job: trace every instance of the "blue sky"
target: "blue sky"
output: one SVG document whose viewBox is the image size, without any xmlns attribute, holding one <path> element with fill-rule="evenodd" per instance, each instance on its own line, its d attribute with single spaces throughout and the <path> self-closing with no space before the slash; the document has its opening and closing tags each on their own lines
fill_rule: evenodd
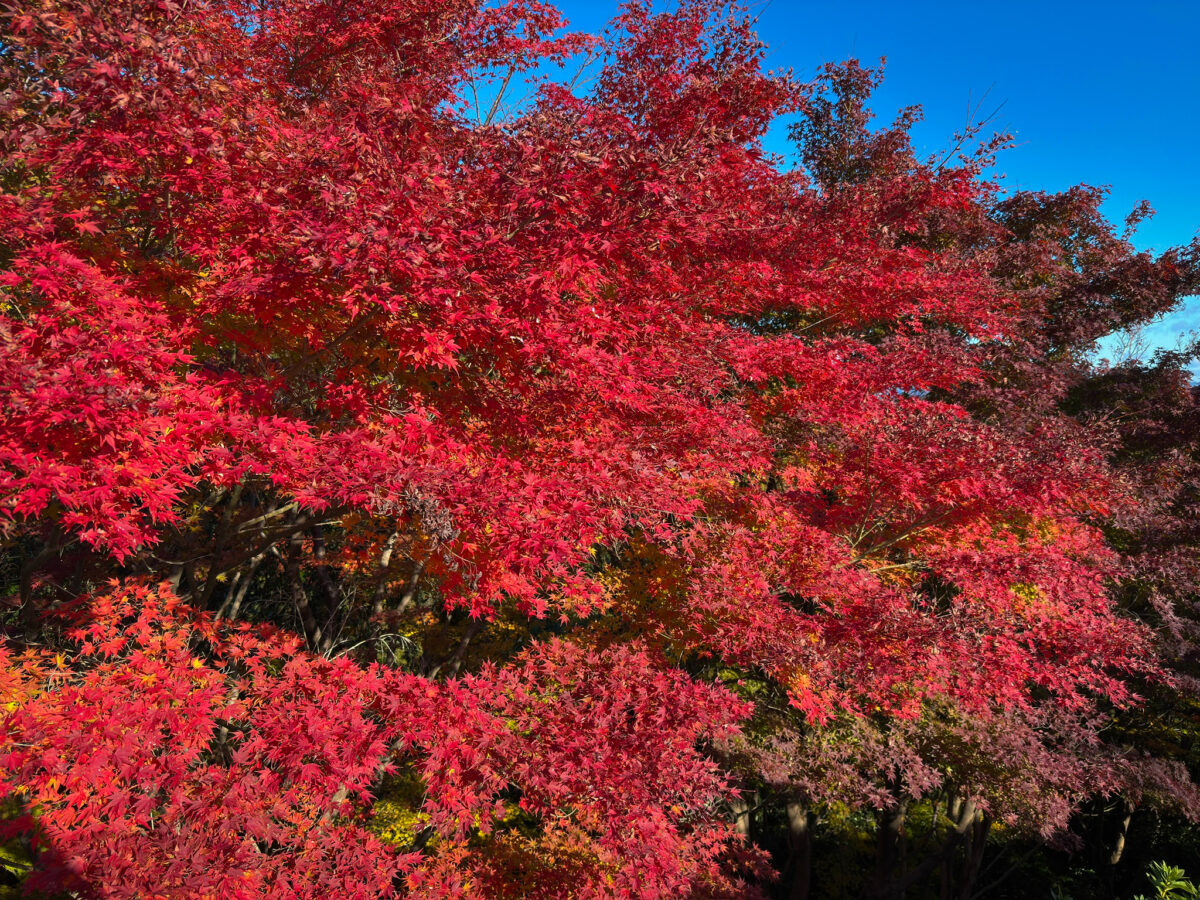
<svg viewBox="0 0 1200 900">
<path fill-rule="evenodd" d="M 998 168 L 1009 188 L 1059 190 L 1081 182 L 1113 188 L 1106 210 L 1118 222 L 1142 198 L 1149 201 L 1157 213 L 1134 237 L 1139 248 L 1158 250 L 1190 241 L 1200 228 L 1200 2 L 1149 0 L 1137 3 L 1009 0 L 1001 3 L 771 0 L 754 4 L 760 34 L 770 47 L 769 68 L 791 68 L 803 81 L 811 77 L 821 63 L 855 57 L 867 63 L 887 56 L 887 80 L 877 95 L 876 112 L 888 120 L 900 105 L 922 105 L 926 118 L 913 132 L 918 148 L 933 152 L 948 145 L 948 138 L 966 123 L 968 105 L 982 99 L 987 113 L 1002 103 L 994 128 L 1013 133 L 1018 145 L 1001 156 Z M 1152 346 L 1173 346 L 1181 333 L 1200 326 L 1200 298 L 1193 298 L 1179 311 L 1145 331 Z M 557 4 L 578 30 L 598 31 L 618 8 L 616 0 L 562 0 Z M 768 149 L 783 154 L 789 151 L 782 126 L 769 138 Z"/>
</svg>

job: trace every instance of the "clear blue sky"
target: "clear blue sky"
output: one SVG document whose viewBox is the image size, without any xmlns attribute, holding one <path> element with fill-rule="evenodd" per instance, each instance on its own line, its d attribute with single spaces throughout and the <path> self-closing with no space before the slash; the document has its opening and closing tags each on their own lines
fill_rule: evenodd
<svg viewBox="0 0 1200 900">
<path fill-rule="evenodd" d="M 856 57 L 866 63 L 887 56 L 887 80 L 877 95 L 876 112 L 888 120 L 900 105 L 921 104 L 926 118 L 913 132 L 918 148 L 936 152 L 966 120 L 968 103 L 986 95 L 986 112 L 1004 103 L 994 122 L 996 129 L 1014 133 L 1018 146 L 1002 155 L 998 168 L 1009 188 L 1059 190 L 1081 182 L 1113 188 L 1106 210 L 1117 222 L 1142 198 L 1149 201 L 1157 213 L 1134 237 L 1139 248 L 1159 250 L 1190 241 L 1200 228 L 1200 0 L 1148 0 L 1132 3 L 1043 0 L 1039 2 L 895 2 L 774 0 L 754 4 L 760 34 L 770 47 L 769 68 L 790 68 L 804 81 L 824 62 Z M 557 4 L 578 30 L 599 31 L 618 8 L 616 0 L 562 0 Z M 1193 298 L 1182 310 L 1146 331 L 1153 344 L 1173 346 L 1179 334 L 1200 326 L 1200 298 Z M 789 152 L 782 127 L 769 138 L 768 150 Z"/>
</svg>

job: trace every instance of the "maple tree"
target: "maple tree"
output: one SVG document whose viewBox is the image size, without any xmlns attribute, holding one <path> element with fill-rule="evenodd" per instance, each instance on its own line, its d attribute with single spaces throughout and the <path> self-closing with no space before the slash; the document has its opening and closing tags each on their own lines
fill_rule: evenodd
<svg viewBox="0 0 1200 900">
<path fill-rule="evenodd" d="M 1088 359 L 1093 340 L 1114 328 L 1151 320 L 1200 286 L 1197 243 L 1154 257 L 1133 250 L 1127 235 L 1148 210 L 1134 210 L 1122 239 L 1097 210 L 1103 191 L 1077 187 L 1057 197 L 1034 193 L 987 196 L 971 207 L 930 215 L 913 241 L 969 253 L 1017 300 L 1009 340 L 992 345 L 983 364 L 990 376 L 965 382 L 948 392 L 978 419 L 1001 431 L 1057 433 L 1061 445 L 1083 453 L 1105 450 L 1109 455 L 1107 508 L 1086 515 L 1103 526 L 1109 548 L 1121 551 L 1108 570 L 1119 596 L 1152 588 L 1155 615 L 1135 606 L 1138 617 L 1167 626 L 1157 632 L 1168 658 L 1186 660 L 1190 650 L 1180 638 L 1181 616 L 1189 616 L 1195 594 L 1189 540 L 1195 520 L 1187 499 L 1195 490 L 1188 461 L 1194 390 L 1187 388 L 1186 355 L 1170 355 L 1146 381 L 1156 386 L 1131 417 L 1129 398 L 1102 386 L 1147 377 L 1142 369 L 1096 373 Z M 851 721 L 829 733 L 796 734 L 794 726 L 770 726 L 759 801 L 780 810 L 792 839 L 782 850 L 795 897 L 806 896 L 813 812 L 863 805 L 880 810 L 872 895 L 897 897 L 941 869 L 941 896 L 971 896 L 990 828 L 1064 845 L 1078 839 L 1066 830 L 1087 794 L 1100 799 L 1102 835 L 1115 805 L 1120 826 L 1113 845 L 1088 837 L 1109 871 L 1121 857 L 1130 810 L 1144 806 L 1194 819 L 1197 796 L 1179 750 L 1163 753 L 1164 737 L 1174 746 L 1191 730 L 1187 678 L 1177 664 L 1172 678 L 1139 683 L 1138 688 L 1176 706 L 1173 720 L 1146 731 L 1141 702 L 1117 716 L 1138 723 L 1114 732 L 1106 719 L 1077 718 L 1055 706 L 983 712 L 931 705 L 913 722 Z M 827 95 L 810 104 L 795 131 L 805 163 L 824 191 L 858 197 L 914 175 L 942 169 L 949 156 L 920 161 L 912 151 L 907 132 L 920 113 L 904 109 L 892 126 L 872 133 L 867 102 L 881 74 L 853 63 L 825 68 Z M 916 832 L 935 852 L 905 865 L 906 820 L 914 810 L 931 822 Z M 1045 577 L 1024 580 L 1009 579 L 1014 595 L 1040 600 Z M 973 160 L 986 163 L 1005 138 L 982 143 Z M 1142 548 L 1119 536 L 1131 521 L 1140 523 Z M 929 586 L 953 596 L 962 578 L 937 579 Z M 1112 882 L 1080 887 L 1081 891 L 1112 892 Z"/>
<path fill-rule="evenodd" d="M 768 856 L 745 840 L 738 806 L 751 791 L 774 791 L 800 834 L 813 804 L 841 802 L 895 816 L 942 789 L 963 823 L 925 867 L 897 876 L 881 851 L 881 897 L 944 865 L 966 830 L 996 820 L 1056 834 L 1087 794 L 1170 795 L 1190 814 L 1200 807 L 1183 767 L 1101 746 L 1106 717 L 1164 678 L 1151 628 L 1122 613 L 1110 590 L 1127 563 L 1102 526 L 1138 508 L 1105 429 L 1063 403 L 1080 380 L 1080 349 L 1103 332 L 1164 310 L 1196 280 L 1195 253 L 1139 256 L 1098 216 L 1096 192 L 1002 197 L 984 175 L 993 146 L 943 162 L 918 160 L 906 137 L 915 113 L 872 133 L 863 104 L 877 76 L 855 64 L 829 68 L 816 86 L 763 70 L 763 47 L 738 5 L 692 0 L 664 13 L 633 2 L 602 37 L 563 34 L 559 13 L 539 0 L 186 0 L 14 0 L 3 8 L 0 103 L 0 535 L 10 590 L 2 655 L 4 839 L 19 849 L 27 887 L 122 896 L 750 896 L 771 878 Z M 772 120 L 793 113 L 805 171 L 786 171 L 759 143 Z M 582 58 L 599 70 L 589 91 L 543 73 Z M 526 78 L 535 91 L 506 110 L 507 91 Z"/>
</svg>

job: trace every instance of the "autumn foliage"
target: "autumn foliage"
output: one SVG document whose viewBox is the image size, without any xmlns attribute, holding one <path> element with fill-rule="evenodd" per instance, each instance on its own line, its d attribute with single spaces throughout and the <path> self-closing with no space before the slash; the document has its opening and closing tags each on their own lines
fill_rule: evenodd
<svg viewBox="0 0 1200 900">
<path fill-rule="evenodd" d="M 947 846 L 987 821 L 1052 837 L 1090 794 L 1200 808 L 1200 798 L 1180 763 L 1104 741 L 1109 717 L 1180 678 L 1159 639 L 1188 640 L 1163 589 L 1156 617 L 1131 617 L 1121 591 L 1195 545 L 1163 461 L 1153 510 L 1120 450 L 1163 430 L 1111 427 L 1083 357 L 1095 337 L 1162 312 L 1196 284 L 1195 250 L 1139 255 L 1098 215 L 1098 192 L 1004 195 L 983 176 L 998 143 L 936 161 L 917 158 L 906 137 L 914 114 L 871 132 L 865 104 L 876 74 L 849 63 L 808 84 L 762 69 L 764 51 L 741 8 L 693 0 L 661 14 L 634 2 L 602 37 L 571 35 L 547 3 L 464 0 L 9 0 L 0 14 L 0 537 L 4 543 L 2 827 L 29 890 L 121 897 L 747 897 L 780 875 L 738 824 L 751 789 L 803 811 L 827 802 L 890 813 L 941 790 L 972 811 Z M 791 115 L 803 167 L 792 171 L 760 148 L 767 126 Z M 1171 508 L 1171 546 L 1130 548 L 1113 534 Z"/>
</svg>

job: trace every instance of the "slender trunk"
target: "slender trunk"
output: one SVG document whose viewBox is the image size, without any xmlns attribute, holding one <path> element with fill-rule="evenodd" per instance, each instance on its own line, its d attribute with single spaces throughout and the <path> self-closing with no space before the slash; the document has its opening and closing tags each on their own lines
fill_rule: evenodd
<svg viewBox="0 0 1200 900">
<path fill-rule="evenodd" d="M 404 593 L 401 597 L 397 605 L 398 612 L 404 612 L 415 602 L 425 561 L 414 561 L 414 566 Z"/>
<path fill-rule="evenodd" d="M 1133 807 L 1126 802 L 1123 806 L 1123 814 L 1119 824 L 1118 832 L 1115 839 L 1113 848 L 1108 861 L 1110 866 L 1114 867 L 1120 863 L 1125 849 L 1127 837 L 1133 811 Z"/>
<path fill-rule="evenodd" d="M 1106 865 L 1103 867 L 1105 883 L 1109 897 L 1116 897 L 1116 881 L 1117 867 L 1123 856 L 1126 847 L 1127 837 L 1134 807 L 1127 801 L 1122 801 L 1120 811 L 1117 832 L 1112 844 L 1112 848 L 1105 858 Z M 1098 816 L 1103 821 L 1104 815 L 1103 809 Z"/>
<path fill-rule="evenodd" d="M 809 810 L 801 803 L 793 800 L 787 803 L 786 808 L 789 832 L 789 846 L 791 858 L 791 881 L 788 900 L 808 900 L 811 880 L 811 824 Z"/>
<path fill-rule="evenodd" d="M 236 574 L 224 601 L 216 614 L 217 619 L 237 620 L 241 607 L 250 587 L 257 569 L 265 557 L 265 553 L 259 553 L 250 560 L 246 568 Z"/>
<path fill-rule="evenodd" d="M 900 800 L 881 818 L 877 832 L 876 868 L 873 882 L 869 888 L 867 895 L 878 900 L 902 900 L 906 889 L 904 865 L 904 833 L 907 808 L 907 800 Z"/>
<path fill-rule="evenodd" d="M 741 835 L 748 841 L 751 836 L 751 826 L 750 803 L 741 797 L 729 801 L 731 810 L 733 814 L 733 822 L 736 832 Z"/>
<path fill-rule="evenodd" d="M 947 859 L 947 863 L 939 866 L 939 900 L 954 900 L 954 885 L 953 870 Z M 952 821 L 958 822 L 962 810 L 963 800 L 952 794 L 946 800 L 946 815 Z"/>
<path fill-rule="evenodd" d="M 241 498 L 243 486 L 240 482 L 233 488 L 218 525 L 210 558 L 210 565 L 202 593 L 197 604 L 200 609 L 207 609 L 213 598 L 219 581 L 221 558 L 232 532 L 232 520 Z"/>
<path fill-rule="evenodd" d="M 312 530 L 315 557 L 317 561 L 316 572 L 324 588 L 329 601 L 329 611 L 324 624 L 317 652 L 324 656 L 329 656 L 346 623 L 353 614 L 353 606 L 343 590 L 341 574 L 333 570 L 326 561 L 327 552 L 323 526 L 317 523 Z M 334 628 L 340 616 L 341 624 Z"/>
<path fill-rule="evenodd" d="M 348 606 L 345 615 L 341 617 L 341 622 L 335 630 L 334 624 L 339 618 L 338 614 L 342 608 L 343 603 L 339 602 L 330 609 L 322 630 L 322 636 L 318 650 L 319 655 L 330 656 L 337 640 L 340 636 L 347 621 L 353 615 L 353 605 Z"/>
<path fill-rule="evenodd" d="M 324 588 L 330 603 L 331 609 L 337 608 L 341 594 L 340 586 L 331 573 L 329 565 L 325 562 L 327 554 L 323 525 L 318 524 L 313 526 L 312 533 L 314 556 L 317 561 L 315 571 Z"/>
<path fill-rule="evenodd" d="M 314 653 L 318 650 L 321 638 L 321 628 L 316 619 L 310 604 L 309 598 L 302 581 L 297 550 L 293 547 L 283 558 L 284 567 L 288 580 L 293 602 L 308 649 Z"/>
<path fill-rule="evenodd" d="M 244 574 L 242 570 L 237 570 L 232 575 L 223 601 L 214 614 L 214 618 L 218 620 L 229 617 L 228 613 L 237 594 L 240 586 L 246 579 L 242 578 Z"/>
<path fill-rule="evenodd" d="M 178 584 L 177 593 L 181 598 L 186 599 L 194 597 L 198 584 L 196 575 L 197 563 L 197 559 L 193 558 L 184 563 Z"/>
<path fill-rule="evenodd" d="M 395 547 L 399 537 L 399 532 L 393 532 L 389 537 L 380 556 L 377 579 L 372 598 L 370 623 L 371 635 L 368 645 L 368 658 L 373 661 L 378 659 L 379 636 L 382 630 L 381 617 L 384 611 L 388 593 L 388 577 L 393 564 Z M 410 605 L 415 597 L 423 567 L 423 562 L 414 560 L 407 586 L 398 606 L 398 610 L 402 612 Z"/>
<path fill-rule="evenodd" d="M 956 850 L 962 842 L 966 833 L 976 825 L 977 809 L 973 801 L 956 800 L 950 804 L 949 809 L 958 813 L 958 818 L 940 850 L 925 858 L 921 863 L 905 873 L 883 893 L 871 896 L 887 898 L 902 898 L 907 889 L 919 883 L 932 874 L 939 867 L 948 868 Z M 944 890 L 952 897 L 951 885 L 947 882 Z"/>
<path fill-rule="evenodd" d="M 178 596 L 181 592 L 181 584 L 184 566 L 185 565 L 181 562 L 171 564 L 170 573 L 167 580 L 172 592 Z"/>
<path fill-rule="evenodd" d="M 470 643 L 477 634 L 482 631 L 486 623 L 484 619 L 480 618 L 469 622 L 459 643 L 454 652 L 444 664 L 437 667 L 430 677 L 436 677 L 444 667 L 448 676 L 452 677 L 458 674 L 467 649 Z"/>
<path fill-rule="evenodd" d="M 381 553 L 378 565 L 378 575 L 376 585 L 373 592 L 371 614 L 373 618 L 378 618 L 383 612 L 387 591 L 387 581 L 395 546 L 399 536 L 399 532 L 392 532 L 385 544 Z"/>
<path fill-rule="evenodd" d="M 964 835 L 965 851 L 959 882 L 955 896 L 956 900 L 969 900 L 978 879 L 984 857 L 987 836 L 991 825 L 991 818 L 980 813 Z"/>
</svg>

